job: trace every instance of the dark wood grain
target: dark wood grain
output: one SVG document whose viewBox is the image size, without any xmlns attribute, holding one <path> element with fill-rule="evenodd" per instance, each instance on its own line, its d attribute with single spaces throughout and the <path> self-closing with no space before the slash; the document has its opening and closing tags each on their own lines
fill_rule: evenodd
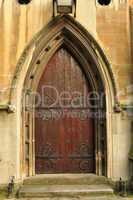
<svg viewBox="0 0 133 200">
<path fill-rule="evenodd" d="M 77 103 L 77 107 L 76 108 L 71 105 L 71 100 L 76 97 L 77 92 L 86 98 L 88 93 L 92 90 L 89 84 L 86 80 L 84 74 L 81 69 L 79 65 L 71 55 L 64 49 L 60 49 L 52 58 L 47 65 L 41 78 L 38 87 L 38 92 L 43 100 L 40 103 L 36 108 L 35 129 L 35 138 L 36 144 L 35 148 L 36 160 L 35 164 L 37 174 L 52 173 L 92 173 L 95 171 L 94 144 L 94 134 L 93 119 L 90 117 L 84 117 L 82 113 L 90 111 L 89 105 L 86 103 L 85 105 Z M 42 87 L 47 85 L 55 87 L 60 95 L 63 91 L 67 92 L 64 97 L 68 96 L 68 92 L 71 96 L 71 99 L 67 100 L 62 100 L 62 105 L 60 105 L 59 99 L 55 105 L 49 106 L 56 100 L 56 96 L 53 90 L 47 88 L 42 91 Z M 76 113 L 76 115 L 72 117 L 72 113 Z"/>
</svg>

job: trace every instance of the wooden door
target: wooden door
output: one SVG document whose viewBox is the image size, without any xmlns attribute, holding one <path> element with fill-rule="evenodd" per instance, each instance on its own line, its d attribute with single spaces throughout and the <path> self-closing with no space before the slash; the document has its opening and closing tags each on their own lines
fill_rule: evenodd
<svg viewBox="0 0 133 200">
<path fill-rule="evenodd" d="M 92 173 L 95 171 L 94 152 L 94 133 L 93 120 L 91 116 L 90 102 L 88 96 L 91 92 L 91 88 L 89 84 L 86 80 L 84 73 L 82 71 L 80 66 L 72 56 L 64 49 L 61 49 L 57 52 L 56 52 L 47 65 L 41 78 L 38 86 L 36 100 L 35 128 L 35 166 L 36 174 L 53 173 Z"/>
</svg>

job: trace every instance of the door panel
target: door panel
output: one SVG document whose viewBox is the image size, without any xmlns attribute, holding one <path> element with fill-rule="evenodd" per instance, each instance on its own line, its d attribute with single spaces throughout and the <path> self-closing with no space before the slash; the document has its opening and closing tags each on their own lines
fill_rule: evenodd
<svg viewBox="0 0 133 200">
<path fill-rule="evenodd" d="M 81 70 L 80 66 L 70 54 L 64 49 L 61 49 L 57 52 L 56 52 L 47 65 L 41 78 L 38 87 L 37 92 L 36 103 L 35 126 L 35 168 L 37 174 L 52 173 L 92 173 L 95 171 L 94 140 L 94 133 L 93 120 L 91 116 L 91 107 L 90 102 L 88 96 L 91 92 L 91 88 L 89 84 L 86 80 L 84 74 Z"/>
</svg>

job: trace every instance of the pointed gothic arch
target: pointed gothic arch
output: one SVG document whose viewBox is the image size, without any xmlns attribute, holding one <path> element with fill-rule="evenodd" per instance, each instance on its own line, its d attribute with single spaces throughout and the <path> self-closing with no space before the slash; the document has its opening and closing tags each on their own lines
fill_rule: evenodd
<svg viewBox="0 0 133 200">
<path fill-rule="evenodd" d="M 61 48 L 67 49 L 80 64 L 87 78 L 91 83 L 93 90 L 98 92 L 103 91 L 106 95 L 104 108 L 99 107 L 99 111 L 104 110 L 106 113 L 106 121 L 104 125 L 102 124 L 103 122 L 99 120 L 96 127 L 97 131 L 96 135 L 97 139 L 96 158 L 96 174 L 101 175 L 105 175 L 108 177 L 112 177 L 112 130 L 112 115 L 115 104 L 118 103 L 116 98 L 117 94 L 117 90 L 114 77 L 109 63 L 104 53 L 94 38 L 89 34 L 87 30 L 82 27 L 77 21 L 71 17 L 66 15 L 67 16 L 58 16 L 54 19 L 35 36 L 31 42 L 27 47 L 21 57 L 18 63 L 12 84 L 12 87 L 10 95 L 10 105 L 15 104 L 17 107 L 17 111 L 20 112 L 21 104 L 22 97 L 36 91 L 38 83 L 46 65 L 55 52 Z M 22 134 L 26 133 L 27 126 L 29 130 L 31 142 L 32 144 L 29 151 L 29 155 L 25 156 L 25 143 L 22 139 L 22 157 L 25 161 L 21 163 L 22 173 L 25 173 L 25 165 L 28 169 L 27 174 L 32 176 L 35 172 L 34 165 L 35 161 L 34 154 L 34 123 L 33 121 L 34 111 L 28 110 L 23 103 L 23 121 L 22 125 L 23 129 Z M 103 153 L 105 157 L 102 160 L 100 140 L 100 134 L 104 131 L 104 139 L 106 140 L 104 148 Z M 26 114 L 28 117 L 28 125 L 25 118 Z M 16 93 L 18 98 L 16 98 Z"/>
</svg>

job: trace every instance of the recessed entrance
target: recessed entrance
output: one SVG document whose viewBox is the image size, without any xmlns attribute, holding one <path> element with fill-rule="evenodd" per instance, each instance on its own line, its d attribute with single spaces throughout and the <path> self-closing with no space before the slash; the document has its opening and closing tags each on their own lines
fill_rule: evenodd
<svg viewBox="0 0 133 200">
<path fill-rule="evenodd" d="M 35 121 L 35 170 L 36 174 L 55 173 L 95 173 L 95 140 L 94 142 L 95 134 L 93 113 L 94 107 L 94 103 L 92 100 L 93 91 L 89 82 L 86 78 L 81 66 L 69 52 L 65 49 L 61 47 L 52 57 L 45 68 L 40 79 L 37 90 L 36 102 Z"/>
<path fill-rule="evenodd" d="M 92 36 L 78 23 L 71 16 L 58 16 L 45 27 L 31 43 L 31 45 L 26 49 L 18 66 L 12 88 L 15 88 L 18 80 L 16 78 L 23 64 L 24 84 L 23 90 L 22 125 L 22 140 L 21 144 L 22 150 L 21 168 L 23 176 L 32 176 L 36 174 L 55 173 L 94 173 L 97 175 L 112 177 L 112 115 L 114 106 L 119 105 L 115 97 L 117 93 L 114 78 L 109 64 L 106 57 L 98 44 Z M 15 91 L 12 89 L 11 98 L 15 98 Z"/>
</svg>

